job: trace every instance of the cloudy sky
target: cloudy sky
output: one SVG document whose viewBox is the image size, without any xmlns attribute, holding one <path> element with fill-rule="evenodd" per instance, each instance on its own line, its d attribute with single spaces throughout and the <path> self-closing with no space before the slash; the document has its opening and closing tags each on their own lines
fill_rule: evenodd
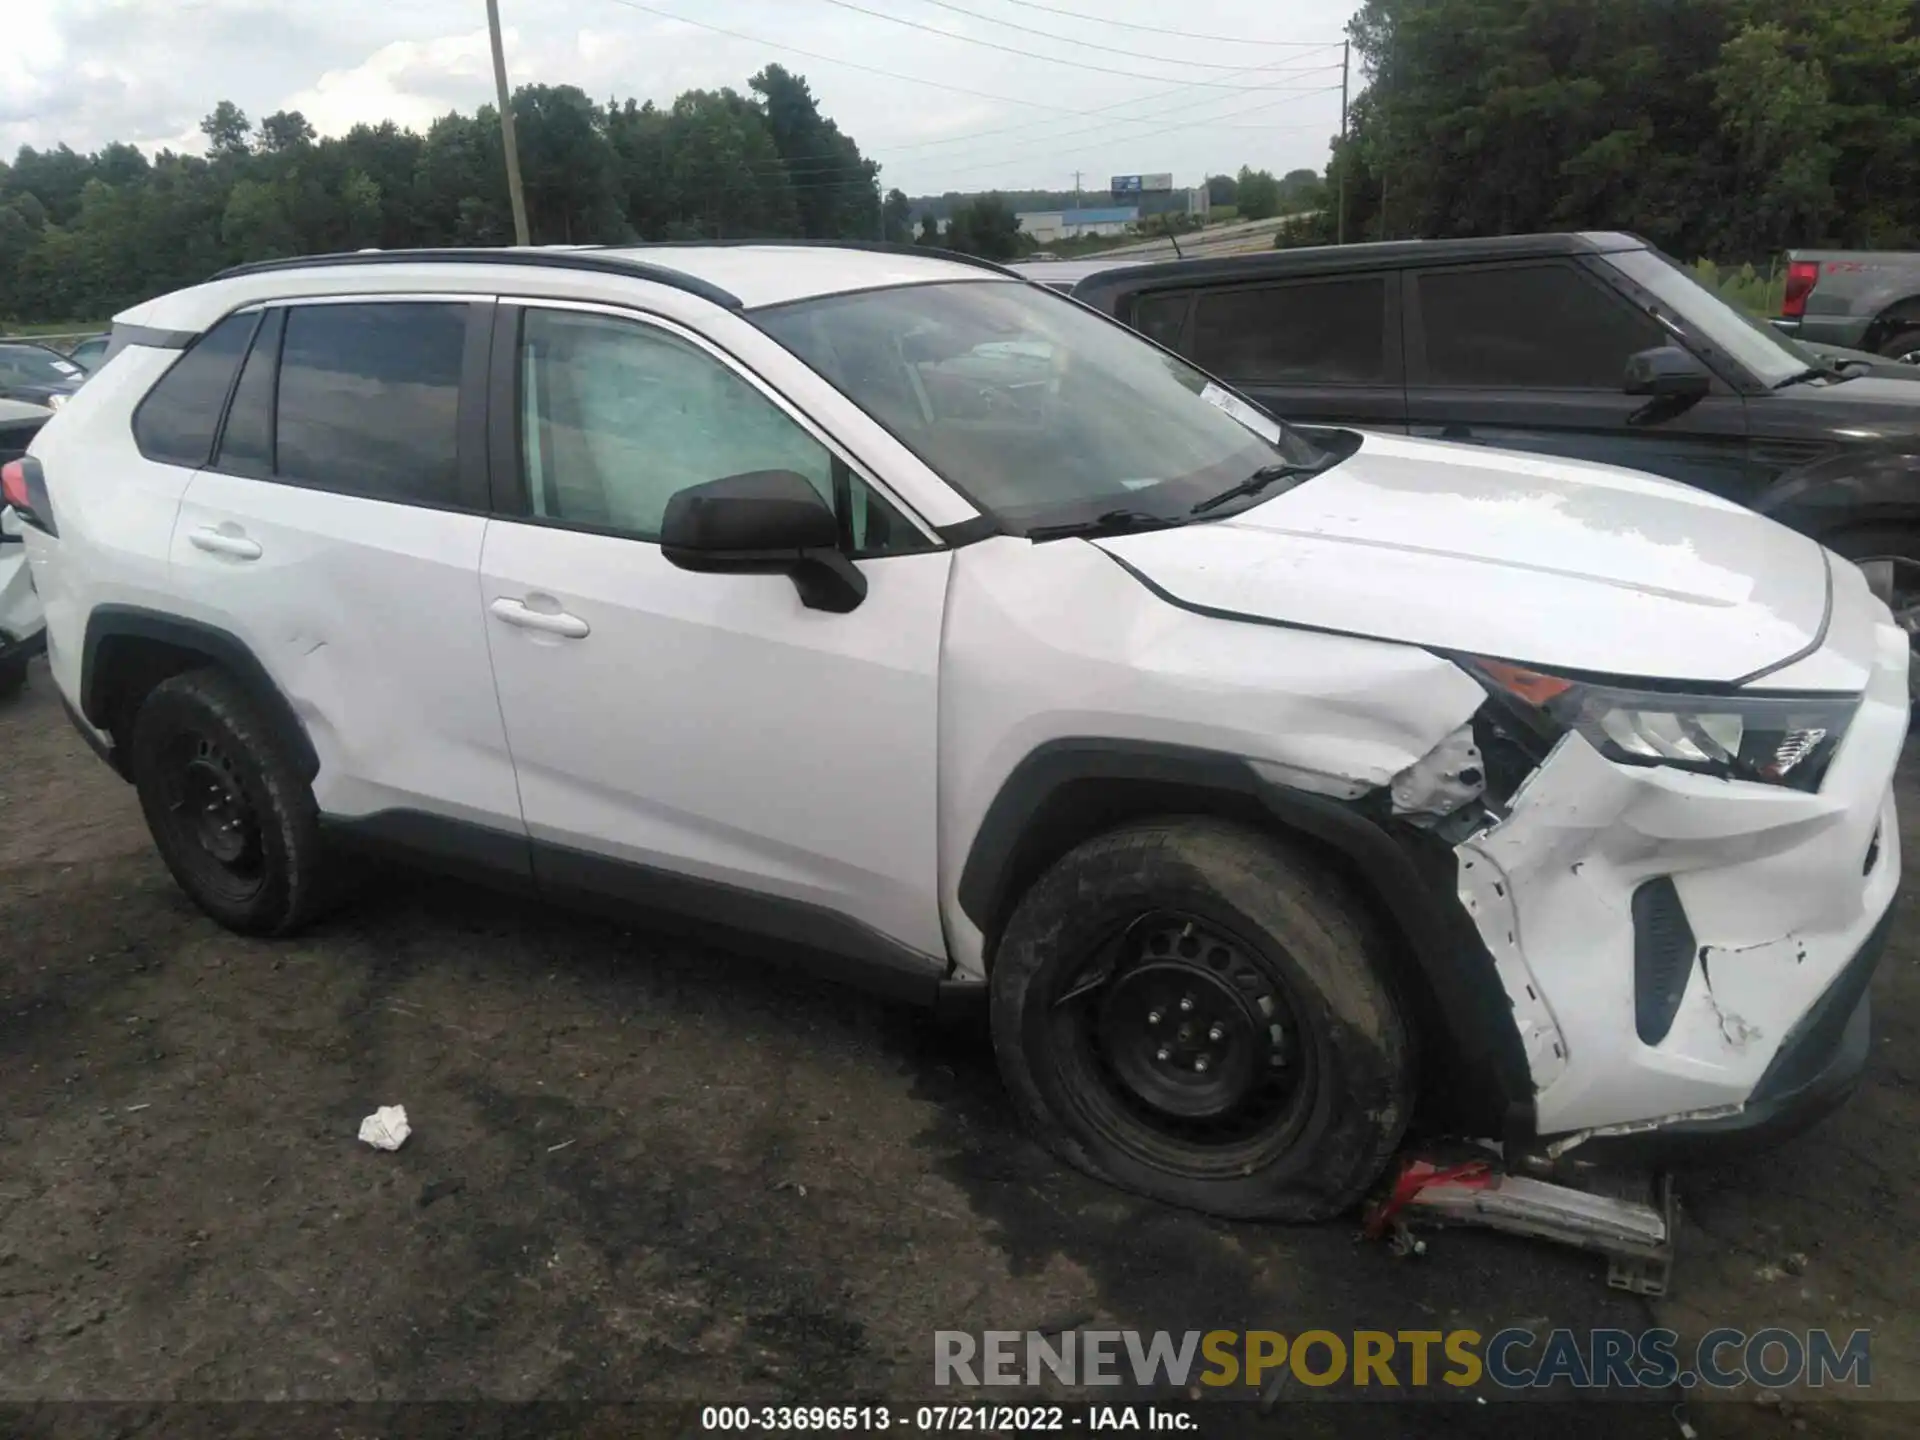
<svg viewBox="0 0 1920 1440">
<path fill-rule="evenodd" d="M 883 183 L 915 193 L 996 188 L 1070 188 L 1077 168 L 1093 190 L 1114 174 L 1171 171 L 1181 184 L 1247 163 L 1276 170 L 1322 166 L 1339 119 L 1340 41 L 1355 0 L 790 0 L 500 0 L 512 81 L 577 84 L 594 96 L 668 101 L 686 88 L 737 86 L 768 60 L 805 74 L 825 111 L 883 165 Z M 111 140 L 200 152 L 199 119 L 225 97 L 256 118 L 282 108 L 301 110 L 323 134 L 386 118 L 418 128 L 450 109 L 470 110 L 493 94 L 483 0 L 2 0 L 9 80 L 0 90 L 0 154 L 63 143 L 85 151 Z"/>
</svg>

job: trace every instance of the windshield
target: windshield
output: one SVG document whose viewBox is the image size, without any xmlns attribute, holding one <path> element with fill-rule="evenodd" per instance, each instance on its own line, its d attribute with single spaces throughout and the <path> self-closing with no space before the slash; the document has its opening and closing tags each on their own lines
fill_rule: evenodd
<svg viewBox="0 0 1920 1440">
<path fill-rule="evenodd" d="M 0 346 L 0 375 L 14 382 L 39 385 L 70 386 L 82 373 L 81 369 L 53 351 L 37 346 Z"/>
<path fill-rule="evenodd" d="M 1086 522 L 1119 510 L 1172 521 L 1266 466 L 1318 466 L 1328 458 L 1307 440 L 1124 328 L 1040 287 L 1012 281 L 964 281 L 863 291 L 772 307 L 754 315 L 759 325 L 840 389 L 966 497 L 1011 532 Z"/>
<path fill-rule="evenodd" d="M 1654 250 L 1634 250 L 1610 254 L 1605 258 L 1643 288 L 1682 321 L 1772 387 L 1805 373 L 1812 361 L 1769 324 L 1746 315 L 1703 286 L 1668 257 Z"/>
</svg>

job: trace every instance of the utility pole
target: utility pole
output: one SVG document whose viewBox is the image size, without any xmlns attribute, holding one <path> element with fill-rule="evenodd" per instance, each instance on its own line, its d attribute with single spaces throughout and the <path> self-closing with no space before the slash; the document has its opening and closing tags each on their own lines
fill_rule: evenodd
<svg viewBox="0 0 1920 1440">
<path fill-rule="evenodd" d="M 518 160 L 498 5 L 498 0 L 486 0 L 508 186 L 517 244 L 524 247 L 531 244 Z"/>
<path fill-rule="evenodd" d="M 1337 209 L 1337 243 L 1344 244 L 1345 236 L 1347 177 L 1349 160 L 1348 147 L 1348 84 L 1350 41 L 1343 41 L 1340 137 L 1340 166 Z"/>
<path fill-rule="evenodd" d="M 1081 191 L 1082 173 L 1079 169 L 1074 174 L 1074 208 L 1076 212 L 1081 206 Z"/>
</svg>

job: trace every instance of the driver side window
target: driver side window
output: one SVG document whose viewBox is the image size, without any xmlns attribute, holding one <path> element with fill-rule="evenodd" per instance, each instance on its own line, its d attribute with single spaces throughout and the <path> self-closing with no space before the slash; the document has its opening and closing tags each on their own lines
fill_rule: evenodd
<svg viewBox="0 0 1920 1440">
<path fill-rule="evenodd" d="M 732 475 L 765 470 L 789 470 L 806 478 L 841 518 L 842 537 L 856 556 L 923 547 L 919 535 L 894 507 L 846 469 L 836 456 L 745 380 L 692 343 L 652 326 L 591 313 L 530 309 L 525 312 L 519 352 L 522 451 L 529 507 L 535 517 L 657 542 L 667 502 L 682 489 Z"/>
</svg>

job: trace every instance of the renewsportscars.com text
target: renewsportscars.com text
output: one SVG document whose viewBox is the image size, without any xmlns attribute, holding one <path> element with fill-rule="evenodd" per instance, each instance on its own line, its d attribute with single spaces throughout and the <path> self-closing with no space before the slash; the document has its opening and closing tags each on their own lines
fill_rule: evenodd
<svg viewBox="0 0 1920 1440">
<path fill-rule="evenodd" d="M 1596 1389 L 1732 1388 L 1749 1382 L 1775 1389 L 1791 1385 L 1868 1387 L 1871 1383 L 1870 1333 L 1719 1328 L 1688 1346 L 1674 1330 L 1556 1329 L 1543 1333 L 1513 1326 L 1484 1337 L 1479 1331 L 1230 1331 L 937 1331 L 934 1337 L 934 1384 L 941 1386 L 1033 1386 L 1050 1379 L 1067 1386 L 1268 1387 L 1280 1379 L 1312 1387 L 1343 1385 L 1384 1391 L 1442 1385 L 1458 1389 L 1485 1386 L 1507 1390 Z"/>
</svg>

